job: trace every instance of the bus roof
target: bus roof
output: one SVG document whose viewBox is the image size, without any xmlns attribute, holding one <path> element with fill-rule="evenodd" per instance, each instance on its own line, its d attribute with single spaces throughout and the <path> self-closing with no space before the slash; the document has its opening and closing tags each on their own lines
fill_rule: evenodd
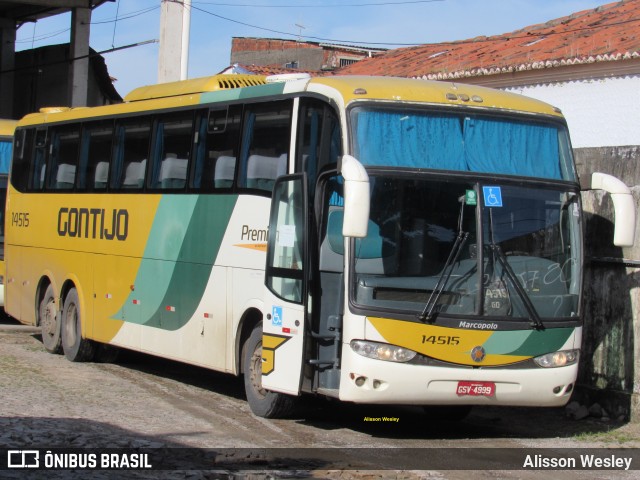
<svg viewBox="0 0 640 480">
<path fill-rule="evenodd" d="M 541 101 L 513 93 L 469 84 L 394 77 L 354 76 L 315 77 L 310 83 L 330 87 L 339 91 L 344 99 L 345 104 L 355 100 L 372 99 L 394 101 L 416 102 L 445 105 L 473 106 L 556 116 L 562 116 L 559 109 Z"/>
<path fill-rule="evenodd" d="M 471 106 L 561 117 L 560 110 L 540 101 L 519 95 L 492 89 L 464 84 L 392 77 L 340 76 L 306 78 L 294 81 L 269 82 L 269 77 L 254 75 L 231 75 L 226 74 L 142 87 L 134 90 L 125 97 L 124 103 L 95 107 L 68 108 L 64 107 L 43 108 L 40 112 L 27 115 L 20 121 L 19 125 L 31 125 L 157 110 L 162 110 L 210 103 L 233 101 L 248 98 L 273 97 L 283 94 L 310 92 L 323 93 L 335 98 L 340 97 L 344 105 L 357 100 L 374 100 L 454 106 Z"/>
<path fill-rule="evenodd" d="M 18 122 L 15 120 L 4 119 L 0 119 L 0 137 L 12 137 L 16 126 Z"/>
</svg>

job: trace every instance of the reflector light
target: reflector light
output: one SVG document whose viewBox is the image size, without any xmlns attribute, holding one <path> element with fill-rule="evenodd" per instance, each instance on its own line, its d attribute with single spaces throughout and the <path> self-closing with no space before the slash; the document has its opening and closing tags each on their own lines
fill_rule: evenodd
<svg viewBox="0 0 640 480">
<path fill-rule="evenodd" d="M 136 299 L 132 300 L 132 302 L 134 305 L 138 305 L 140 304 L 140 300 Z"/>
<path fill-rule="evenodd" d="M 166 311 L 175 312 L 175 307 L 173 306 L 166 306 Z"/>
</svg>

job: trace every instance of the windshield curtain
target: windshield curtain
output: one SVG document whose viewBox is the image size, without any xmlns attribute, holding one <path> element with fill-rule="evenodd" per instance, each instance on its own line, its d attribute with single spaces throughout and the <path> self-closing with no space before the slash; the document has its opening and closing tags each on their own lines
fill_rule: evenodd
<svg viewBox="0 0 640 480">
<path fill-rule="evenodd" d="M 567 136 L 563 128 L 556 124 L 472 114 L 453 114 L 431 111 L 383 108 L 356 107 L 351 112 L 354 156 L 362 163 L 369 166 L 395 166 L 524 176 L 558 180 L 576 180 Z"/>
<path fill-rule="evenodd" d="M 477 181 L 447 177 L 420 179 L 417 175 L 393 177 L 370 172 L 371 196 L 370 220 L 367 237 L 354 241 L 352 299 L 356 305 L 369 309 L 420 314 L 432 300 L 437 314 L 491 317 L 492 322 L 502 318 L 532 320 L 532 316 L 546 319 L 572 318 L 578 315 L 581 256 L 581 242 L 579 232 L 580 205 L 578 193 L 540 186 L 526 187 L 493 183 L 486 185 Z"/>
</svg>

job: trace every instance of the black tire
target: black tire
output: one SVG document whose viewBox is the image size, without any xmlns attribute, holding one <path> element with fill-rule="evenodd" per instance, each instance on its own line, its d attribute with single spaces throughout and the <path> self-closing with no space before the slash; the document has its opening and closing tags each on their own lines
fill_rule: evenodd
<svg viewBox="0 0 640 480">
<path fill-rule="evenodd" d="M 296 403 L 297 398 L 285 394 L 269 391 L 264 389 L 261 384 L 262 372 L 262 329 L 260 323 L 252 332 L 250 336 L 245 343 L 243 355 L 244 377 L 244 383 L 247 400 L 252 411 L 257 416 L 268 418 L 281 418 L 289 416 L 292 412 Z"/>
<path fill-rule="evenodd" d="M 55 301 L 55 297 L 53 287 L 49 285 L 39 303 L 38 310 L 38 323 L 41 329 L 41 333 L 43 344 L 46 350 L 51 353 L 58 354 L 62 353 L 60 316 L 59 316 Z"/>
<path fill-rule="evenodd" d="M 424 406 L 423 409 L 424 413 L 436 422 L 458 422 L 464 420 L 470 413 L 473 407 L 469 405 L 446 405 L 444 406 Z"/>
<path fill-rule="evenodd" d="M 61 334 L 64 353 L 68 360 L 75 362 L 80 362 L 92 360 L 95 351 L 93 342 L 82 337 L 81 322 L 81 314 L 78 294 L 76 289 L 72 288 L 68 293 L 65 299 L 64 304 L 61 323 Z"/>
</svg>

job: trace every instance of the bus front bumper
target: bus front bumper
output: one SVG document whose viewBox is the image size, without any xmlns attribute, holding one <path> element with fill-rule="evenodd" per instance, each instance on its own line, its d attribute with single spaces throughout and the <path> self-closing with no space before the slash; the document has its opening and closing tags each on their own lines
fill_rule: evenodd
<svg viewBox="0 0 640 480">
<path fill-rule="evenodd" d="M 565 405 L 571 396 L 577 375 L 578 367 L 577 363 L 569 366 L 553 368 L 534 367 L 530 368 L 481 368 L 429 366 L 382 361 L 364 357 L 349 351 L 343 358 L 339 399 L 359 403 L 419 405 L 476 405 L 556 407 Z M 482 386 L 473 393 L 461 393 L 467 389 L 459 387 L 470 383 Z M 348 352 L 348 347 L 342 352 Z"/>
</svg>

